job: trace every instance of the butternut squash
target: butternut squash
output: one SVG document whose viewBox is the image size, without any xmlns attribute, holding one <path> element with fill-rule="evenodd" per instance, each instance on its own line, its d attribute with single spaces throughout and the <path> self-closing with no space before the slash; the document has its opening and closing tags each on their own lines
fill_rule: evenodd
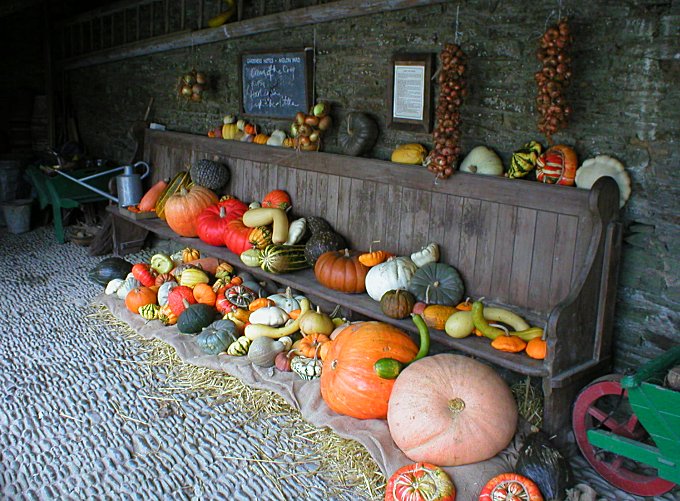
<svg viewBox="0 0 680 501">
<path fill-rule="evenodd" d="M 243 222 L 245 226 L 252 228 L 272 224 L 272 243 L 277 244 L 282 244 L 286 242 L 288 238 L 288 233 L 289 225 L 286 213 L 283 209 L 275 208 L 254 208 L 245 212 L 243 216 Z"/>
</svg>

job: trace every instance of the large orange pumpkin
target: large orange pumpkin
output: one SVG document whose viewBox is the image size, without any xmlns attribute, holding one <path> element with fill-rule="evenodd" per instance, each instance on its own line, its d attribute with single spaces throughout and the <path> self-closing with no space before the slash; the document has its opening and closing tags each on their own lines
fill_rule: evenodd
<svg viewBox="0 0 680 501">
<path fill-rule="evenodd" d="M 149 304 L 156 304 L 157 299 L 156 292 L 150 288 L 145 286 L 141 286 L 133 289 L 126 295 L 125 302 L 126 308 L 137 315 L 139 307 Z"/>
<path fill-rule="evenodd" d="M 478 462 L 493 457 L 510 443 L 516 431 L 518 414 L 516 402 L 508 386 L 498 374 L 487 365 L 465 356 L 449 354 L 439 354 L 418 360 L 404 369 L 396 380 L 389 403 L 387 418 L 391 436 L 398 447 L 412 460 L 418 462 L 429 462 L 442 466 L 454 466 Z"/>
<path fill-rule="evenodd" d="M 342 330 L 332 342 L 324 359 L 322 374 L 320 380 L 321 393 L 324 400 L 331 409 L 340 414 L 348 415 L 360 419 L 385 419 L 387 415 L 388 403 L 395 381 L 378 377 L 373 366 L 376 361 L 383 358 L 393 358 L 404 363 L 410 362 L 418 352 L 418 348 L 413 340 L 401 330 L 388 324 L 374 321 L 353 323 Z"/>
<path fill-rule="evenodd" d="M 218 203 L 218 197 L 211 190 L 198 185 L 193 185 L 188 188 L 183 188 L 168 199 L 165 205 L 165 213 L 166 221 L 172 230 L 180 236 L 189 237 L 197 237 L 197 225 L 198 217 L 205 208 Z"/>
<path fill-rule="evenodd" d="M 314 267 L 314 272 L 317 279 L 324 286 L 331 289 L 346 293 L 362 293 L 366 291 L 365 278 L 370 268 L 360 262 L 358 258 L 359 253 L 354 251 L 351 252 L 347 249 L 337 251 L 329 251 L 322 254 L 318 259 Z"/>
</svg>

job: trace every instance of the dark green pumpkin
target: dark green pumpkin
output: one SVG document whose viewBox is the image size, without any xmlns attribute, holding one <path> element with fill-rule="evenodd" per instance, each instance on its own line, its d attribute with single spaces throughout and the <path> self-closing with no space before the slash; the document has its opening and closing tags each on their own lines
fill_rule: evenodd
<svg viewBox="0 0 680 501">
<path fill-rule="evenodd" d="M 523 444 L 518 456 L 515 472 L 531 479 L 536 483 L 546 501 L 557 501 L 562 499 L 566 489 L 572 486 L 573 476 L 568 460 L 551 443 L 546 435 L 541 432 L 528 434 Z"/>
<path fill-rule="evenodd" d="M 212 323 L 207 327 L 203 328 L 201 332 L 196 338 L 196 342 L 199 347 L 205 354 L 216 355 L 220 353 L 225 352 L 232 342 L 236 341 L 238 335 L 236 332 L 236 325 L 231 320 L 225 319 L 220 319 Z"/>
<path fill-rule="evenodd" d="M 464 285 L 459 273 L 455 268 L 445 263 L 428 263 L 417 270 L 410 282 L 408 288 L 411 293 L 413 293 L 417 300 L 428 304 L 445 305 L 457 305 L 463 297 L 464 293 Z"/>
<path fill-rule="evenodd" d="M 214 191 L 218 191 L 228 183 L 230 179 L 230 172 L 227 166 L 223 164 L 206 159 L 201 159 L 191 166 L 190 171 L 191 180 L 196 184 L 205 187 Z"/>
<path fill-rule="evenodd" d="M 320 217 L 314 216 L 309 216 L 305 218 L 307 227 L 311 234 L 319 233 L 326 231 L 333 231 L 329 223 L 324 219 Z"/>
<path fill-rule="evenodd" d="M 369 151 L 375 143 L 378 136 L 378 127 L 375 121 L 371 117 L 364 113 L 358 112 L 350 112 L 347 117 L 345 122 L 339 127 L 338 134 L 338 142 L 344 154 L 352 156 L 358 156 Z"/>
<path fill-rule="evenodd" d="M 112 280 L 117 278 L 124 279 L 131 272 L 133 264 L 119 257 L 111 257 L 102 260 L 93 268 L 88 273 L 88 278 L 97 283 L 105 286 Z"/>
<path fill-rule="evenodd" d="M 205 327 L 209 326 L 215 320 L 216 311 L 213 307 L 206 304 L 199 303 L 189 305 L 187 301 L 184 299 L 186 308 L 180 315 L 178 318 L 177 325 L 179 331 L 188 334 L 195 334 L 200 332 Z"/>
<path fill-rule="evenodd" d="M 381 309 L 384 314 L 392 318 L 401 319 L 408 317 L 412 312 L 415 302 L 415 297 L 408 291 L 400 289 L 385 292 L 381 298 L 380 303 Z"/>
<path fill-rule="evenodd" d="M 312 235 L 305 245 L 305 258 L 311 266 L 314 266 L 318 258 L 325 252 L 334 251 L 346 248 L 347 246 L 343 237 L 335 232 L 329 231 L 321 231 Z"/>
</svg>

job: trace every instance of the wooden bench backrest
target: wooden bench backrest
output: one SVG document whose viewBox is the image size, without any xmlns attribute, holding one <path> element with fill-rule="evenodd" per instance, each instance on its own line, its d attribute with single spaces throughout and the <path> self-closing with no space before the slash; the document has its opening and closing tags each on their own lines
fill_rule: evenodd
<svg viewBox="0 0 680 501">
<path fill-rule="evenodd" d="M 295 215 L 313 215 L 323 217 L 357 249 L 366 250 L 373 240 L 382 242 L 375 246 L 405 256 L 431 242 L 440 244 L 443 261 L 455 266 L 463 276 L 467 294 L 502 304 L 516 306 L 545 319 L 553 308 L 583 281 L 594 255 L 593 243 L 601 233 L 602 217 L 589 192 L 571 187 L 551 186 L 533 182 L 457 173 L 449 179 L 435 183 L 432 175 L 422 167 L 401 165 L 378 160 L 305 152 L 200 137 L 186 134 L 148 131 L 144 156 L 154 170 L 153 179 L 166 177 L 202 158 L 216 159 L 228 164 L 231 170 L 230 193 L 246 201 L 261 200 L 270 189 L 285 189 L 292 197 Z"/>
</svg>

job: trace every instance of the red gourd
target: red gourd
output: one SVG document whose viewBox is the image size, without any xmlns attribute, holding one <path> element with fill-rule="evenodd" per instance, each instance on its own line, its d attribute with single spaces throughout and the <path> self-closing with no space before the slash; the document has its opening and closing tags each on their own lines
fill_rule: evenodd
<svg viewBox="0 0 680 501">
<path fill-rule="evenodd" d="M 155 276 L 151 269 L 149 265 L 145 263 L 136 263 L 132 268 L 131 272 L 135 278 L 145 286 L 148 287 L 155 285 Z"/>
<path fill-rule="evenodd" d="M 186 308 L 184 303 L 185 299 L 189 304 L 196 304 L 197 302 L 193 294 L 193 290 L 189 287 L 185 286 L 177 286 L 172 289 L 168 296 L 168 305 L 170 309 L 175 316 L 179 317 Z"/>
<path fill-rule="evenodd" d="M 232 220 L 242 216 L 248 210 L 248 206 L 239 200 L 234 198 L 230 198 L 219 202 L 215 205 L 210 206 L 203 210 L 198 217 L 197 226 L 197 233 L 199 238 L 210 245 L 219 246 L 225 246 L 225 240 L 224 235 L 227 223 Z"/>
<path fill-rule="evenodd" d="M 140 201 L 138 205 L 139 210 L 145 212 L 154 210 L 157 202 L 161 195 L 168 185 L 169 179 L 165 179 L 159 181 L 152 186 L 144 195 Z"/>
<path fill-rule="evenodd" d="M 254 246 L 250 243 L 249 238 L 252 228 L 245 226 L 241 217 L 228 221 L 224 235 L 224 241 L 228 249 L 235 254 L 239 255 L 246 250 L 250 249 Z"/>
<path fill-rule="evenodd" d="M 261 206 L 267 208 L 279 208 L 285 210 L 291 206 L 291 199 L 287 192 L 280 190 L 273 190 L 267 194 L 262 201 Z"/>
<path fill-rule="evenodd" d="M 408 335 L 398 328 L 388 324 L 374 321 L 353 323 L 341 331 L 331 343 L 324 360 L 324 366 L 320 380 L 321 393 L 324 400 L 331 409 L 340 414 L 348 415 L 360 419 L 383 419 L 387 417 L 388 403 L 395 381 L 381 378 L 375 373 L 374 365 L 379 359 L 392 358 L 404 363 L 412 361 L 418 352 L 418 348 Z"/>
<path fill-rule="evenodd" d="M 508 386 L 492 368 L 469 357 L 450 354 L 441 354 L 423 358 L 411 364 L 402 371 L 395 383 L 389 403 L 387 418 L 391 436 L 398 447 L 413 461 L 433 463 L 442 466 L 455 466 L 483 461 L 494 456 L 508 445 L 515 434 L 518 414 L 516 402 Z"/>
<path fill-rule="evenodd" d="M 456 489 L 449 475 L 438 466 L 427 463 L 415 463 L 403 467 L 397 470 L 388 480 L 385 491 L 385 501 L 456 501 Z"/>
</svg>

